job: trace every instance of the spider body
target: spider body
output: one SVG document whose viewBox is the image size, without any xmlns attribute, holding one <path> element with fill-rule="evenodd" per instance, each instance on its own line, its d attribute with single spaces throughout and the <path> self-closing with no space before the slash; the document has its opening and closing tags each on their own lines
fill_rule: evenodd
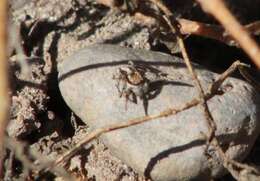
<svg viewBox="0 0 260 181">
<path fill-rule="evenodd" d="M 148 103 L 150 88 L 151 88 L 151 84 L 154 80 L 158 79 L 159 75 L 156 74 L 158 73 L 153 72 L 147 67 L 143 65 L 137 64 L 131 61 L 129 61 L 129 63 L 125 66 L 120 67 L 117 71 L 113 78 L 117 81 L 116 86 L 119 93 L 119 97 L 125 97 L 126 101 L 125 102 L 125 108 L 127 111 L 127 102 L 130 101 L 136 104 L 137 104 L 138 100 L 138 98 L 142 100 L 145 107 Z M 146 113 L 147 115 L 147 111 L 145 111 Z"/>
</svg>

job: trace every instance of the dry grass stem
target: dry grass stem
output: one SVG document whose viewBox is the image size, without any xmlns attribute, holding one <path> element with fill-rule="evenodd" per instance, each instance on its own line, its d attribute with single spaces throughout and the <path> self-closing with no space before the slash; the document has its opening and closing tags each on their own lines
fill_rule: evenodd
<svg viewBox="0 0 260 181">
<path fill-rule="evenodd" d="M 197 0 L 201 5 L 204 10 L 212 14 L 224 27 L 230 34 L 239 44 L 245 51 L 249 56 L 258 68 L 260 68 L 260 49 L 256 42 L 251 38 L 249 34 L 243 26 L 239 24 L 239 23 L 227 8 L 224 3 L 223 0 Z"/>
<path fill-rule="evenodd" d="M 245 66 L 249 66 L 245 64 L 240 62 L 241 61 L 236 61 L 224 72 L 223 72 L 215 82 L 215 83 L 211 85 L 210 90 L 212 92 L 217 92 L 217 90 L 227 77 L 230 76 L 233 72 L 239 68 Z"/>
<path fill-rule="evenodd" d="M 180 25 L 180 32 L 183 34 L 192 34 L 197 35 L 214 39 L 225 42 L 226 43 L 223 36 L 224 30 L 220 26 L 207 24 L 195 21 L 193 21 L 186 19 L 178 19 L 178 21 Z"/>
<path fill-rule="evenodd" d="M 21 68 L 21 73 L 25 78 L 29 78 L 30 72 L 30 67 L 26 59 L 27 59 L 27 57 L 24 52 L 22 47 L 21 42 L 22 42 L 21 37 L 19 33 L 19 29 L 15 24 L 11 24 L 10 26 L 9 24 L 10 31 L 11 31 L 9 39 L 12 41 L 10 42 L 9 40 L 10 46 L 13 46 L 16 52 L 17 58 Z"/>
<path fill-rule="evenodd" d="M 222 42 L 230 46 L 234 46 L 239 47 L 239 45 L 222 27 L 215 25 L 207 24 L 195 21 L 193 21 L 186 19 L 177 19 L 177 20 L 180 25 L 180 30 L 181 34 L 185 35 L 186 34 L 191 34 L 200 36 L 217 40 Z M 260 21 L 256 21 L 256 22 L 245 25 L 244 28 L 252 35 L 259 35 L 260 33 Z"/>
<path fill-rule="evenodd" d="M 201 101 L 201 105 L 207 121 L 207 125 L 209 132 L 208 137 L 208 141 L 209 143 L 212 139 L 215 133 L 216 127 L 215 123 L 209 111 L 208 105 L 207 105 L 204 91 L 195 71 L 194 70 L 191 64 L 191 62 L 188 54 L 185 47 L 184 41 L 178 27 L 177 28 L 177 23 L 171 22 L 170 19 L 173 15 L 163 3 L 159 0 L 150 0 L 161 9 L 165 15 L 166 16 L 163 16 L 168 25 L 173 33 L 176 33 L 177 37 L 177 41 L 179 45 L 183 58 L 188 69 L 191 75 L 195 82 L 197 88 L 199 92 L 199 97 Z"/>
<path fill-rule="evenodd" d="M 251 23 L 245 26 L 245 27 L 247 30 L 248 31 L 252 34 L 255 35 L 260 35 L 260 21 L 256 21 L 256 22 Z"/>
<path fill-rule="evenodd" d="M 9 107 L 9 93 L 8 74 L 8 70 L 7 51 L 8 53 L 7 44 L 7 22 L 8 18 L 7 11 L 7 5 L 8 5 L 6 0 L 1 0 L 0 3 L 0 111 L 0 160 L 1 164 L 0 165 L 0 173 L 2 173 L 2 166 L 3 152 L 3 148 L 6 126 L 8 121 Z"/>
</svg>

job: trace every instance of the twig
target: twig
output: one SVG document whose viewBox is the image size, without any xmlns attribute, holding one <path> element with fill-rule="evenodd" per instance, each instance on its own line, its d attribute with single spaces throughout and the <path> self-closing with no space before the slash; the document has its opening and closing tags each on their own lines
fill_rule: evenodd
<svg viewBox="0 0 260 181">
<path fill-rule="evenodd" d="M 197 0 L 201 5 L 204 10 L 212 14 L 225 28 L 234 38 L 245 51 L 249 56 L 258 68 L 260 68 L 260 49 L 256 42 L 251 38 L 249 34 L 243 26 L 239 24 L 239 23 L 236 19 L 230 12 L 225 5 L 223 1 L 224 0 Z"/>
<path fill-rule="evenodd" d="M 204 91 L 200 82 L 197 77 L 197 75 L 192 66 L 191 63 L 190 59 L 186 50 L 183 38 L 177 26 L 176 20 L 172 20 L 176 22 L 171 23 L 170 18 L 174 16 L 173 15 L 163 3 L 159 0 L 150 0 L 161 9 L 165 15 L 164 18 L 171 30 L 171 31 L 176 33 L 177 37 L 177 41 L 181 50 L 182 55 L 186 65 L 195 82 L 197 88 L 199 92 L 199 97 L 201 101 L 201 105 L 202 107 L 206 118 L 208 130 L 209 130 L 208 139 L 208 143 L 210 142 L 215 135 L 216 126 L 211 115 L 209 111 L 208 105 L 207 105 Z"/>
<path fill-rule="evenodd" d="M 224 29 L 219 26 L 215 25 L 207 24 L 199 22 L 181 18 L 182 19 L 177 19 L 180 25 L 180 27 L 179 29 L 182 34 L 192 34 L 210 38 L 214 39 L 227 43 L 227 41 L 225 41 L 223 34 L 224 33 Z"/>
<path fill-rule="evenodd" d="M 177 20 L 180 25 L 180 30 L 181 34 L 185 35 L 186 34 L 191 34 L 200 36 L 217 40 L 222 42 L 230 46 L 233 46 L 240 47 L 238 43 L 221 27 L 216 25 L 207 24 L 195 21 L 192 21 L 187 19 L 183 19 L 181 18 L 182 19 L 177 19 Z M 256 21 L 256 22 L 246 25 L 243 27 L 252 35 L 259 35 L 260 33 L 260 21 Z"/>
<path fill-rule="evenodd" d="M 2 170 L 3 148 L 5 133 L 5 129 L 8 121 L 9 107 L 9 95 L 8 90 L 9 92 L 8 86 L 9 88 L 8 79 L 8 71 L 7 66 L 8 68 L 7 57 L 7 51 L 8 53 L 7 44 L 7 15 L 7 5 L 8 5 L 6 0 L 1 0 L 0 3 L 0 85 L 1 83 L 0 90 L 0 140 L 0 173 L 2 176 Z"/>
<path fill-rule="evenodd" d="M 239 61 L 235 61 L 225 72 L 221 74 L 217 80 L 216 80 L 214 84 L 211 85 L 210 90 L 212 92 L 216 92 L 217 90 L 227 77 L 237 69 L 237 68 L 245 66 L 246 67 L 249 65 L 242 63 Z"/>
<path fill-rule="evenodd" d="M 201 105 L 206 118 L 208 128 L 209 132 L 208 137 L 208 143 L 210 142 L 215 135 L 216 127 L 215 121 L 214 123 L 211 113 L 210 114 L 209 109 L 206 100 L 204 91 L 200 82 L 197 77 L 197 75 L 193 68 L 191 64 L 191 62 L 185 47 L 184 41 L 182 37 L 177 35 L 177 40 L 183 56 L 186 66 L 187 66 L 190 73 L 195 81 L 196 85 L 197 88 L 199 92 L 199 96 L 201 101 Z M 169 21 L 169 19 L 166 19 L 169 24 L 169 27 L 170 25 L 172 29 L 173 27 Z"/>
<path fill-rule="evenodd" d="M 12 177 L 13 171 L 12 173 L 13 163 L 14 157 L 14 153 L 11 149 L 10 151 L 7 165 L 6 166 L 5 175 L 3 180 L 6 181 Z"/>
<path fill-rule="evenodd" d="M 256 21 L 256 22 L 251 23 L 245 26 L 245 28 L 248 29 L 246 30 L 250 32 L 250 34 L 256 35 L 260 35 L 260 21 Z"/>
<path fill-rule="evenodd" d="M 10 46 L 13 46 L 16 52 L 17 56 L 18 63 L 20 64 L 21 69 L 21 73 L 25 78 L 29 78 L 30 73 L 30 67 L 26 59 L 27 59 L 27 57 L 24 52 L 21 43 L 21 37 L 18 31 L 18 27 L 13 23 L 14 24 L 10 24 L 9 26 L 11 34 L 10 35 L 10 42 L 9 40 Z"/>
</svg>

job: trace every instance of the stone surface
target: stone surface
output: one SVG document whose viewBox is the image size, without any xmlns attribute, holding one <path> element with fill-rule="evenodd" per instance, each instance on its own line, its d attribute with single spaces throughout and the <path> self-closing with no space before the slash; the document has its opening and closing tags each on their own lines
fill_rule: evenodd
<svg viewBox="0 0 260 181">
<path fill-rule="evenodd" d="M 59 64 L 59 87 L 66 102 L 77 115 L 93 129 L 120 122 L 145 115 L 142 100 L 138 100 L 137 105 L 129 101 L 126 110 L 124 97 L 120 98 L 116 86 L 116 82 L 112 77 L 116 71 L 130 60 L 158 70 L 167 74 L 172 79 L 160 87 L 156 96 L 148 101 L 148 115 L 156 114 L 170 107 L 178 107 L 195 98 L 198 94 L 192 80 L 181 59 L 160 53 L 123 48 L 116 46 L 99 44 L 91 46 L 80 51 Z M 222 176 L 225 172 L 216 153 L 211 148 L 210 153 L 212 157 L 206 157 L 204 153 L 205 147 L 201 132 L 207 132 L 204 116 L 200 108 L 197 106 L 173 116 L 156 120 L 139 125 L 105 134 L 101 138 L 111 151 L 115 155 L 138 172 L 155 180 L 199 180 Z M 243 81 L 229 77 L 222 86 L 223 93 L 212 98 L 208 101 L 210 110 L 217 125 L 217 136 L 229 157 L 239 160 L 244 159 L 250 150 L 259 132 L 259 114 L 260 96 L 250 85 Z M 205 91 L 213 80 L 217 78 L 217 74 L 208 71 L 199 66 L 195 66 Z"/>
</svg>

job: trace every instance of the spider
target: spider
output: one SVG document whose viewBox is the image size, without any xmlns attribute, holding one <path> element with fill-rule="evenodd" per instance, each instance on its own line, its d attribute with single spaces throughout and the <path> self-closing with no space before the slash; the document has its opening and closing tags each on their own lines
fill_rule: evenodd
<svg viewBox="0 0 260 181">
<path fill-rule="evenodd" d="M 154 72 L 152 72 L 150 68 L 144 66 L 144 65 L 137 64 L 133 63 L 135 62 L 129 61 L 127 65 L 118 69 L 115 75 L 113 75 L 113 79 L 117 81 L 116 86 L 119 93 L 119 97 L 125 97 L 126 101 L 125 102 L 125 110 L 127 110 L 127 105 L 128 101 L 130 101 L 136 104 L 137 104 L 137 98 L 139 97 L 143 102 L 145 110 L 145 114 L 147 115 L 147 109 L 150 90 L 151 86 L 150 85 L 152 81 L 156 76 L 158 79 L 158 75 Z"/>
</svg>

